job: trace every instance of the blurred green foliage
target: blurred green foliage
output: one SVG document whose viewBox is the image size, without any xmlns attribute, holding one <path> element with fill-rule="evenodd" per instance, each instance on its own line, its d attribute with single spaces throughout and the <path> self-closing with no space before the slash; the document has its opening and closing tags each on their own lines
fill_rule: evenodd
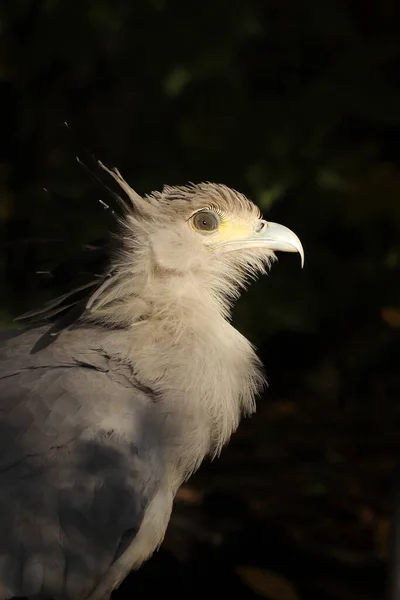
<svg viewBox="0 0 400 600">
<path fill-rule="evenodd" d="M 138 192 L 147 192 L 163 185 L 205 180 L 221 181 L 246 193 L 261 206 L 267 219 L 281 222 L 295 230 L 305 245 L 306 267 L 300 272 L 297 257 L 284 255 L 269 277 L 254 285 L 235 310 L 236 323 L 260 347 L 272 369 L 281 363 L 312 368 L 328 363 L 349 383 L 371 378 L 374 370 L 397 369 L 393 356 L 399 326 L 385 309 L 400 310 L 400 169 L 400 69 L 399 6 L 394 0 L 381 2 L 268 0 L 207 0 L 197 3 L 180 0 L 85 0 L 73 3 L 62 0 L 7 0 L 0 5 L 0 92 L 2 129 L 0 155 L 0 212 L 4 243 L 0 253 L 2 323 L 59 291 L 43 285 L 36 271 L 74 254 L 82 244 L 104 236 L 113 222 L 96 201 L 109 199 L 77 164 L 74 157 L 92 153 L 108 165 L 116 165 Z M 49 239 L 58 241 L 26 244 L 25 240 Z"/>
</svg>

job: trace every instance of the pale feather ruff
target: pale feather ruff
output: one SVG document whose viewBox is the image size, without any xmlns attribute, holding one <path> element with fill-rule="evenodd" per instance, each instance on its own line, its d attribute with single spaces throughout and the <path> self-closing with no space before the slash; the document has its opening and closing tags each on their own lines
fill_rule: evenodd
<svg viewBox="0 0 400 600">
<path fill-rule="evenodd" d="M 186 448 L 179 448 L 181 467 L 186 477 L 198 467 L 205 454 L 217 455 L 238 425 L 241 415 L 254 413 L 256 397 L 265 385 L 261 364 L 251 344 L 229 323 L 231 305 L 250 281 L 266 271 L 274 257 L 253 249 L 221 253 L 206 253 L 195 237 L 185 250 L 180 248 L 185 268 L 160 268 L 152 242 L 166 227 L 163 261 L 174 255 L 176 244 L 186 242 L 186 231 L 181 225 L 192 211 L 207 205 L 218 206 L 221 211 L 259 218 L 259 209 L 244 196 L 222 185 L 204 184 L 173 188 L 169 187 L 144 198 L 139 197 L 118 174 L 112 173 L 132 201 L 120 220 L 121 229 L 117 239 L 119 248 L 111 261 L 111 274 L 88 301 L 89 313 L 86 317 L 108 326 L 120 326 L 132 331 L 129 356 L 141 381 L 156 391 L 165 401 L 165 410 L 184 415 L 178 425 L 171 422 L 171 427 L 185 428 L 183 437 L 178 430 L 170 439 L 185 439 Z"/>
</svg>

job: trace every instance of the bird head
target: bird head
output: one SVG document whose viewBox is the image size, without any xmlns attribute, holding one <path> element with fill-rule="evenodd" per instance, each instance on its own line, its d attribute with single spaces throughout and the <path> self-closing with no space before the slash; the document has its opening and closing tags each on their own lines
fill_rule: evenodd
<svg viewBox="0 0 400 600">
<path fill-rule="evenodd" d="M 121 220 L 122 231 L 120 249 L 113 269 L 118 275 L 119 283 L 141 275 L 141 286 L 151 280 L 151 289 L 166 295 L 166 286 L 180 288 L 175 291 L 182 295 L 187 289 L 208 291 L 225 304 L 229 299 L 236 298 L 248 280 L 265 271 L 275 258 L 275 251 L 298 252 L 303 265 L 304 253 L 300 240 L 291 230 L 281 225 L 263 220 L 258 208 L 242 194 L 222 184 L 204 183 L 172 187 L 167 185 L 159 192 L 154 192 L 143 197 L 134 192 L 117 170 L 109 170 L 102 165 L 114 178 L 126 194 L 129 200 Z M 157 279 L 165 284 L 163 289 L 154 285 Z"/>
<path fill-rule="evenodd" d="M 161 193 L 155 193 L 147 197 L 154 227 L 147 240 L 153 250 L 155 263 L 166 269 L 182 271 L 204 267 L 209 270 L 220 263 L 222 272 L 228 261 L 232 264 L 237 262 L 244 268 L 246 259 L 251 261 L 257 257 L 264 262 L 275 258 L 275 251 L 299 252 L 303 263 L 304 255 L 302 246 L 298 237 L 286 227 L 263 220 L 257 207 L 243 195 L 221 184 L 202 183 L 181 187 L 165 187 Z"/>
</svg>

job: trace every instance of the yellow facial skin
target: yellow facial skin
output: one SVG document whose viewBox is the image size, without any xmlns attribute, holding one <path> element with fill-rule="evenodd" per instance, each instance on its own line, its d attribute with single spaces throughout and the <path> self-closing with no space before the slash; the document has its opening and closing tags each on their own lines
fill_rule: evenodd
<svg viewBox="0 0 400 600">
<path fill-rule="evenodd" d="M 222 219 L 218 231 L 215 236 L 213 241 L 216 243 L 222 243 L 241 239 L 245 239 L 251 237 L 253 233 L 253 228 L 247 221 L 239 219 Z"/>
</svg>

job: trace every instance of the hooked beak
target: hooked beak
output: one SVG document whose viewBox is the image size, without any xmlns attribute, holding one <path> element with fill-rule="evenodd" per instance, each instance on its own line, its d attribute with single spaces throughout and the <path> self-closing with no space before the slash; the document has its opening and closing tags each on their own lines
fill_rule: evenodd
<svg viewBox="0 0 400 600">
<path fill-rule="evenodd" d="M 304 267 L 304 251 L 300 240 L 295 233 L 285 226 L 275 223 L 262 220 L 258 220 L 253 231 L 249 232 L 246 226 L 246 233 L 242 228 L 230 227 L 224 239 L 210 246 L 214 249 L 220 248 L 225 251 L 234 250 L 238 250 L 246 248 L 259 248 L 273 251 L 298 252 L 301 258 L 301 267 Z"/>
<path fill-rule="evenodd" d="M 274 251 L 297 252 L 300 254 L 302 269 L 304 265 L 304 251 L 300 240 L 296 234 L 288 228 L 282 225 L 276 223 L 259 220 L 257 224 L 253 235 L 250 239 L 255 243 L 259 243 L 262 246 Z"/>
</svg>

